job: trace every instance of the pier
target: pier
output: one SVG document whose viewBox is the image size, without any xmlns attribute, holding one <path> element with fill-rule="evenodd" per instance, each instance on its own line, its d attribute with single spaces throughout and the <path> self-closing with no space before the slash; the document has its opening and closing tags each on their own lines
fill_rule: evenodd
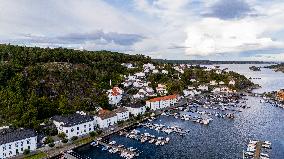
<svg viewBox="0 0 284 159">
<path fill-rule="evenodd" d="M 101 145 L 109 147 L 114 148 L 120 151 L 121 152 L 125 152 L 131 155 L 137 156 L 139 154 L 137 152 L 131 151 L 129 149 L 121 147 L 116 146 L 118 145 L 113 145 L 105 143 L 101 141 L 98 141 L 96 140 L 97 143 Z"/>
<path fill-rule="evenodd" d="M 263 142 L 262 141 L 258 141 L 256 144 L 255 152 L 253 158 L 254 159 L 260 159 L 260 156 L 262 155 L 260 155 Z"/>
</svg>

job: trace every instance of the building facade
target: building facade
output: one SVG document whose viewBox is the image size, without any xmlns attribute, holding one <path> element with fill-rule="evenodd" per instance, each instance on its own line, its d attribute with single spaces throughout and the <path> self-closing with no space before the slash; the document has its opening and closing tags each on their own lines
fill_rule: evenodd
<svg viewBox="0 0 284 159">
<path fill-rule="evenodd" d="M 25 150 L 34 151 L 36 150 L 37 146 L 37 136 L 33 130 L 25 129 L 11 129 L 7 128 L 9 129 L 4 129 L 0 130 L 0 159 L 10 158 L 20 154 L 24 153 Z"/>
<path fill-rule="evenodd" d="M 170 95 L 168 96 L 160 97 L 151 99 L 147 101 L 146 102 L 146 109 L 147 107 L 150 108 L 152 110 L 154 110 L 166 108 L 172 106 L 176 103 L 177 103 L 177 95 Z"/>
<path fill-rule="evenodd" d="M 65 133 L 68 139 L 70 139 L 74 136 L 82 136 L 86 135 L 95 130 L 96 121 L 95 121 L 94 117 L 87 115 L 76 114 L 78 113 L 66 116 L 55 116 L 51 118 L 51 119 L 57 128 L 59 134 L 60 133 Z"/>
</svg>

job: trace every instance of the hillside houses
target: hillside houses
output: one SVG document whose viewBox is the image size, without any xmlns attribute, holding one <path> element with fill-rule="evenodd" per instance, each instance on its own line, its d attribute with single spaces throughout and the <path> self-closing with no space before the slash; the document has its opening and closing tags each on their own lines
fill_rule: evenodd
<svg viewBox="0 0 284 159">
<path fill-rule="evenodd" d="M 166 95 L 168 92 L 166 88 L 166 85 L 161 84 L 157 84 L 159 85 L 156 87 L 156 92 L 161 95 Z"/>
<path fill-rule="evenodd" d="M 115 124 L 118 122 L 117 114 L 115 112 L 107 110 L 101 110 L 97 113 L 99 114 L 95 117 L 96 119 L 97 126 L 102 129 L 102 128 L 106 128 Z"/>
<path fill-rule="evenodd" d="M 120 102 L 122 98 L 123 90 L 118 87 L 114 87 L 110 90 L 108 90 L 107 95 L 108 93 L 109 103 L 109 104 L 116 105 Z"/>
</svg>

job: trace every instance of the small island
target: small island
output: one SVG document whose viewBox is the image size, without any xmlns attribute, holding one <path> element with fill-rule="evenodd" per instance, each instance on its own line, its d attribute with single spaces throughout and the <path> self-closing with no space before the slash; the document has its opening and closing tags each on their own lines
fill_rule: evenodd
<svg viewBox="0 0 284 159">
<path fill-rule="evenodd" d="M 281 63 L 281 64 L 266 66 L 265 68 L 273 69 L 276 73 L 277 72 L 279 71 L 284 73 L 284 63 Z"/>
<path fill-rule="evenodd" d="M 254 71 L 261 71 L 260 67 L 252 66 L 248 68 L 251 70 Z"/>
</svg>

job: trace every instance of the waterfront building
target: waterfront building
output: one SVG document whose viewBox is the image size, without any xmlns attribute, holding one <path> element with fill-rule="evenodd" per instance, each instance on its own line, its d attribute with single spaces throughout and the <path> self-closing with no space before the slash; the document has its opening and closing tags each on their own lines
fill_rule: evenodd
<svg viewBox="0 0 284 159">
<path fill-rule="evenodd" d="M 97 126 L 100 128 L 106 128 L 115 124 L 118 122 L 118 118 L 116 113 L 112 111 L 106 110 L 101 110 L 97 113 L 99 114 L 95 117 L 96 119 Z"/>
<path fill-rule="evenodd" d="M 108 90 L 107 94 L 108 92 L 109 104 L 117 105 L 120 101 L 121 101 L 122 97 L 123 90 L 118 87 L 114 87 L 110 90 Z"/>
<path fill-rule="evenodd" d="M 130 104 L 127 106 L 126 107 L 127 109 L 130 113 L 131 114 L 134 116 L 142 115 L 146 112 L 146 108 L 145 105 L 144 105 L 140 103 L 133 103 L 135 104 Z"/>
<path fill-rule="evenodd" d="M 123 107 L 120 107 L 114 110 L 115 114 L 116 112 L 117 117 L 117 121 L 125 121 L 129 119 L 129 112 L 127 108 Z"/>
<path fill-rule="evenodd" d="M 146 102 L 146 107 L 148 107 L 152 110 L 154 110 L 166 108 L 174 105 L 177 101 L 177 95 L 168 95 L 170 96 L 159 97 L 151 99 L 147 101 Z"/>
<path fill-rule="evenodd" d="M 24 153 L 25 150 L 34 151 L 36 150 L 37 146 L 37 137 L 36 133 L 32 130 L 28 129 L 15 129 L 5 128 L 0 130 L 0 159 L 10 158 L 20 154 Z"/>
<path fill-rule="evenodd" d="M 51 119 L 55 125 L 58 131 L 58 133 L 65 133 L 68 139 L 70 139 L 74 136 L 82 136 L 86 135 L 95 130 L 96 121 L 95 120 L 93 116 L 85 115 L 77 113 L 73 114 L 64 116 L 55 116 L 51 118 Z"/>
</svg>

